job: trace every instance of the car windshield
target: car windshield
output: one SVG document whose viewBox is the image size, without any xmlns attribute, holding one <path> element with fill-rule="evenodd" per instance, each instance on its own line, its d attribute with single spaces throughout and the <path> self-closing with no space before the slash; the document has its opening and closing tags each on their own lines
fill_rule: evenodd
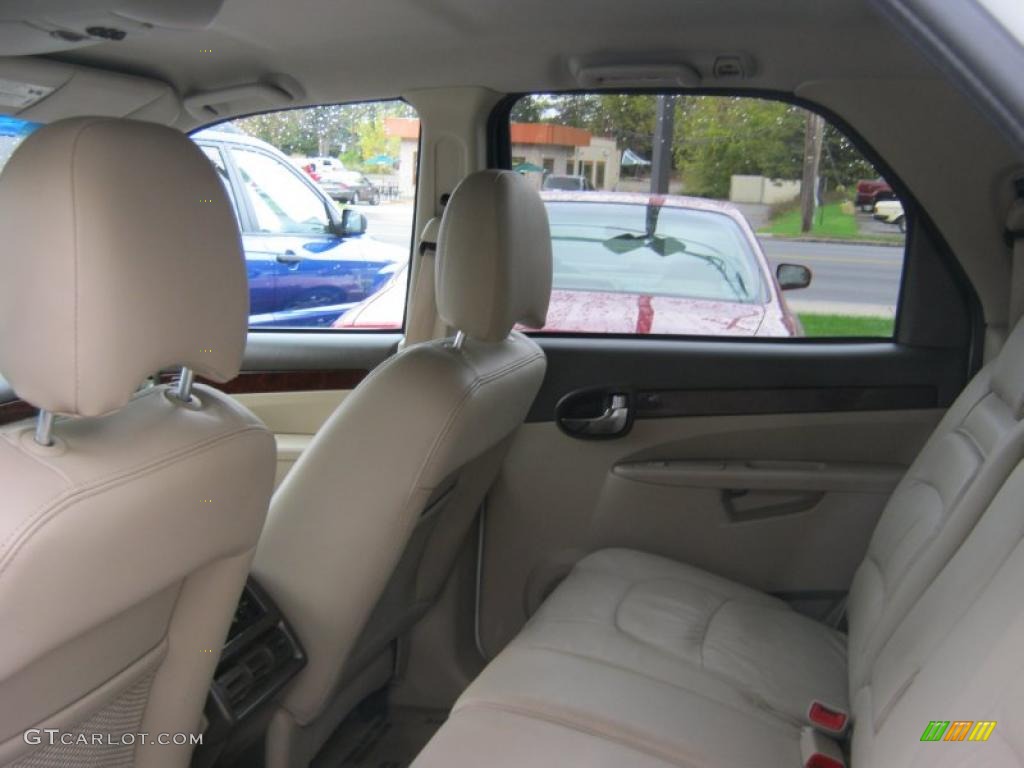
<svg viewBox="0 0 1024 768">
<path fill-rule="evenodd" d="M 755 255 L 747 238 L 733 219 L 724 214 L 701 210 L 655 205 L 597 202 L 550 201 L 546 203 L 551 228 L 554 265 L 554 289 L 569 291 L 599 291 L 749 303 L 762 301 L 762 287 Z"/>
<path fill-rule="evenodd" d="M 581 183 L 580 178 L 576 177 L 562 176 L 549 176 L 544 181 L 544 189 L 553 190 L 576 191 L 581 189 Z"/>
</svg>

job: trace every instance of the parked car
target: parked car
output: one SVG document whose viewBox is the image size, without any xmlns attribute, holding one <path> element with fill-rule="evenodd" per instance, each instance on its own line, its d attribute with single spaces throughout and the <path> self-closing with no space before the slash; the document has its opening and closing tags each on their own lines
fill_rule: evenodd
<svg viewBox="0 0 1024 768">
<path fill-rule="evenodd" d="M 217 169 L 235 209 L 241 231 L 249 279 L 251 326 L 329 326 L 338 316 L 379 289 L 407 257 L 405 249 L 366 237 L 366 218 L 353 210 L 339 210 L 326 192 L 270 144 L 242 133 L 212 128 L 192 135 Z"/>
<path fill-rule="evenodd" d="M 594 188 L 590 181 L 586 176 L 580 175 L 564 175 L 550 174 L 545 176 L 542 185 L 542 190 L 581 191 L 592 191 Z"/>
<path fill-rule="evenodd" d="M 899 227 L 900 232 L 906 232 L 905 214 L 903 206 L 901 201 L 897 199 L 879 201 L 874 207 L 874 218 Z"/>
<path fill-rule="evenodd" d="M 862 180 L 857 183 L 855 205 L 863 211 L 868 212 L 872 211 L 877 203 L 883 200 L 890 200 L 895 198 L 895 194 L 888 182 L 881 178 L 871 180 Z"/>
<path fill-rule="evenodd" d="M 380 201 L 380 193 L 377 187 L 364 175 L 356 171 L 346 171 L 339 175 L 336 188 L 338 193 L 329 192 L 333 198 L 342 202 L 353 204 L 365 202 L 371 205 L 378 205 Z"/>
<path fill-rule="evenodd" d="M 554 265 L 554 288 L 544 331 L 613 334 L 667 334 L 787 337 L 803 335 L 799 321 L 788 307 L 781 291 L 806 287 L 811 281 L 809 268 L 785 263 L 772 276 L 766 257 L 747 221 L 736 207 L 728 203 L 693 198 L 632 193 L 542 192 L 551 225 Z M 339 329 L 391 329 L 401 327 L 405 306 L 407 270 L 402 267 L 379 292 L 345 312 L 333 325 Z"/>
<path fill-rule="evenodd" d="M 316 157 L 312 158 L 298 158 L 291 161 L 304 172 L 314 181 L 333 199 L 342 200 L 347 189 L 347 185 L 343 181 L 345 174 L 351 173 L 345 167 L 342 161 L 336 158 L 328 157 Z"/>
</svg>

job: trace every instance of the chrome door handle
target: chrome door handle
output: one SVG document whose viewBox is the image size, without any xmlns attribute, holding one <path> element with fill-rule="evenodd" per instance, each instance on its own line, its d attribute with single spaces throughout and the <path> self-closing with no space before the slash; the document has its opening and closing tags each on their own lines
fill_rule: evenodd
<svg viewBox="0 0 1024 768">
<path fill-rule="evenodd" d="M 564 430 L 571 434 L 581 436 L 612 436 L 622 433 L 626 428 L 629 422 L 629 401 L 626 394 L 613 394 L 609 405 L 601 415 L 589 418 L 561 417 L 560 423 Z"/>
</svg>

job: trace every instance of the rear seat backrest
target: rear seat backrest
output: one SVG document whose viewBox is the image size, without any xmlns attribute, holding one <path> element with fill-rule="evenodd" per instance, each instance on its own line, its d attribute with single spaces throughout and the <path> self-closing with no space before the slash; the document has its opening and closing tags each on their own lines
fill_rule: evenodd
<svg viewBox="0 0 1024 768">
<path fill-rule="evenodd" d="M 923 592 L 968 535 L 987 505 L 1024 453 L 1024 426 L 1021 421 L 1024 404 L 1024 324 L 1020 324 L 1009 338 L 999 357 L 978 374 L 950 409 L 889 500 L 870 541 L 867 554 L 854 576 L 848 607 L 850 693 L 863 686 L 880 649 Z"/>
<path fill-rule="evenodd" d="M 874 662 L 868 682 L 851 695 L 856 723 L 853 734 L 854 765 L 917 765 L 910 756 L 920 757 L 920 737 L 930 720 L 996 721 L 998 725 L 987 743 L 970 745 L 970 752 L 954 749 L 941 752 L 922 750 L 930 756 L 927 765 L 1019 765 L 1024 751 L 1024 614 L 1019 590 L 1024 580 L 1024 463 L 1017 467 L 965 542 L 906 616 Z"/>
</svg>

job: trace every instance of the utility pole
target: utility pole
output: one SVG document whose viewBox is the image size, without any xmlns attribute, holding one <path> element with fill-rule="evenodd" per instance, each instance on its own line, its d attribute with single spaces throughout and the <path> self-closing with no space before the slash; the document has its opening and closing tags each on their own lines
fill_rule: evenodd
<svg viewBox="0 0 1024 768">
<path fill-rule="evenodd" d="M 675 104 L 675 95 L 658 95 L 656 102 L 656 119 L 653 143 L 652 158 L 651 192 L 655 194 L 668 194 L 672 159 L 672 150 Z"/>
<path fill-rule="evenodd" d="M 819 179 L 819 169 L 821 160 L 824 128 L 823 118 L 808 110 L 805 129 L 802 182 L 801 187 L 801 232 L 809 232 L 812 227 L 817 199 L 817 191 Z"/>
</svg>

